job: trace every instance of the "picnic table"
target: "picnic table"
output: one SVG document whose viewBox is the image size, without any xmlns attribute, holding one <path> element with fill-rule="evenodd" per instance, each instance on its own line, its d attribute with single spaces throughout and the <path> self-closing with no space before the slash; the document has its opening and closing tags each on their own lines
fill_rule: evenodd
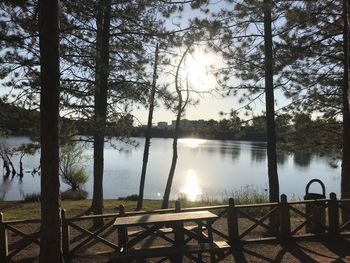
<svg viewBox="0 0 350 263">
<path fill-rule="evenodd" d="M 171 246 L 163 247 L 138 249 L 140 257 L 155 256 L 169 256 L 173 262 L 182 262 L 184 254 L 189 254 L 198 252 L 198 258 L 201 258 L 201 253 L 207 251 L 211 253 L 212 262 L 216 261 L 214 251 L 218 246 L 213 242 L 212 224 L 218 217 L 218 216 L 208 211 L 195 211 L 191 212 L 168 213 L 162 214 L 148 214 L 133 216 L 118 217 L 113 225 L 118 229 L 118 235 L 119 245 L 121 248 L 121 254 L 137 257 L 136 250 L 129 251 L 133 253 L 127 253 L 131 248 L 146 238 L 156 234 L 162 229 L 167 228 L 167 229 L 171 228 L 174 235 L 173 240 L 166 238 L 167 241 L 170 241 Z M 143 229 L 133 239 L 129 240 L 129 227 L 142 227 Z M 198 245 L 186 246 L 185 235 L 192 239 L 196 240 Z M 198 227 L 189 229 L 184 224 L 188 222 L 195 223 Z M 204 226 L 207 230 L 207 236 L 203 232 Z"/>
</svg>

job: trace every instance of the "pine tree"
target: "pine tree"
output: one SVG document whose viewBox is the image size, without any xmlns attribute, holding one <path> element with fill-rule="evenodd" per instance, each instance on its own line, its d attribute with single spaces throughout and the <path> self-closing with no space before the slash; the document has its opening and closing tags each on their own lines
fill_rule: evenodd
<svg viewBox="0 0 350 263">
<path fill-rule="evenodd" d="M 106 137 L 105 132 L 107 123 L 116 124 L 129 115 L 130 107 L 133 103 L 145 103 L 149 88 L 148 73 L 145 66 L 149 61 L 148 51 L 149 45 L 153 45 L 152 40 L 162 29 L 162 23 L 156 16 L 157 9 L 151 9 L 151 2 L 145 1 L 141 3 L 137 1 L 103 1 L 97 5 L 91 2 L 79 1 L 72 3 L 67 0 L 65 8 L 67 15 L 67 30 L 66 34 L 63 59 L 67 69 L 66 77 L 63 82 L 66 88 L 65 106 L 81 116 L 89 122 L 94 133 L 94 188 L 92 208 L 94 213 L 102 213 L 103 203 L 103 148 Z M 100 10 L 95 18 L 95 10 Z M 117 135 L 123 135 L 122 131 Z"/>
<path fill-rule="evenodd" d="M 59 140 L 58 135 L 60 71 L 59 68 L 59 1 L 55 0 L 39 0 L 39 27 L 40 61 L 41 91 L 40 101 L 41 157 L 41 218 L 40 241 L 40 262 L 62 262 L 61 231 L 59 179 Z"/>
<path fill-rule="evenodd" d="M 280 28 L 283 23 L 281 10 L 286 6 L 277 2 L 268 0 L 262 1 L 250 0 L 248 1 L 234 1 L 232 7 L 222 9 L 215 17 L 217 23 L 221 22 L 221 33 L 212 42 L 212 47 L 223 55 L 226 65 L 217 75 L 220 84 L 228 93 L 241 97 L 239 102 L 247 104 L 244 108 L 248 112 L 253 110 L 251 106 L 258 98 L 265 97 L 268 165 L 269 193 L 270 202 L 279 202 L 279 186 L 277 168 L 275 113 L 274 105 L 275 107 L 274 93 L 277 87 L 283 86 L 283 78 L 276 77 L 281 75 L 286 63 L 281 63 L 279 51 L 275 48 L 279 40 Z"/>
</svg>

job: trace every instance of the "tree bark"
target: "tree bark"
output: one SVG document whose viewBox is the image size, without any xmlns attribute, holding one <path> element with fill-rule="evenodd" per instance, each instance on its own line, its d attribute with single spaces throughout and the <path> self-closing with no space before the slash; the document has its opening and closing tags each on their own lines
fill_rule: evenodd
<svg viewBox="0 0 350 263">
<path fill-rule="evenodd" d="M 95 123 L 94 142 L 94 170 L 93 196 L 92 205 L 92 210 L 94 214 L 102 214 L 103 204 L 103 181 L 104 159 L 104 148 L 105 128 L 106 122 L 107 102 L 109 67 L 109 51 L 110 27 L 111 5 L 111 0 L 100 0 L 98 4 L 97 25 L 96 54 L 95 90 L 95 104 L 94 109 L 95 115 L 94 119 Z"/>
<path fill-rule="evenodd" d="M 178 155 L 177 149 L 177 145 L 179 129 L 179 125 L 181 118 L 181 113 L 178 113 L 177 116 L 175 124 L 174 132 L 173 145 L 173 152 L 171 165 L 167 182 L 163 198 L 162 207 L 160 208 L 164 209 L 168 208 L 169 201 L 171 189 L 175 171 Z M 182 103 L 182 99 L 178 101 L 180 106 Z"/>
<path fill-rule="evenodd" d="M 341 181 L 341 198 L 346 199 L 350 198 L 350 125 L 349 102 L 349 8 L 350 8 L 347 0 L 343 0 L 343 21 L 344 25 L 343 30 L 343 45 L 344 59 L 343 64 L 344 68 L 343 75 L 343 106 L 343 145 L 342 158 Z M 342 212 L 342 219 L 344 223 L 350 219 L 350 214 Z M 347 207 L 350 209 L 350 206 Z"/>
<path fill-rule="evenodd" d="M 143 206 L 144 187 L 148 160 L 149 155 L 149 151 L 151 136 L 152 120 L 153 118 L 154 104 L 156 87 L 157 75 L 158 55 L 159 51 L 158 47 L 158 43 L 157 43 L 155 52 L 155 56 L 153 73 L 153 77 L 150 97 L 149 102 L 150 103 L 149 110 L 147 128 L 145 136 L 145 142 L 143 158 L 143 163 L 142 167 L 140 183 L 138 201 L 137 205 L 136 210 L 141 210 Z"/>
<path fill-rule="evenodd" d="M 62 262 L 61 232 L 59 180 L 59 142 L 58 137 L 59 105 L 59 81 L 60 77 L 59 66 L 59 0 L 39 0 L 39 36 L 40 54 L 41 76 L 40 118 L 41 130 L 40 129 L 41 139 L 41 221 L 40 252 L 40 262 L 44 263 L 49 262 Z"/>
<path fill-rule="evenodd" d="M 265 65 L 265 87 L 266 109 L 266 118 L 267 140 L 267 148 L 268 168 L 269 190 L 269 202 L 279 202 L 279 187 L 277 167 L 276 140 L 276 136 L 274 102 L 273 69 L 273 54 L 272 31 L 272 21 L 271 17 L 272 7 L 272 0 L 264 0 L 264 31 Z M 278 217 L 274 216 L 270 218 L 273 220 Z M 277 223 L 277 221 L 273 223 Z"/>
</svg>

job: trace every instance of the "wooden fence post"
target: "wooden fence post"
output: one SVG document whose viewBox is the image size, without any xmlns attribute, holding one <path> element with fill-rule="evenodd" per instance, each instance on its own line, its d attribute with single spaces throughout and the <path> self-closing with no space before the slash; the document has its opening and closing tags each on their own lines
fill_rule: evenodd
<svg viewBox="0 0 350 263">
<path fill-rule="evenodd" d="M 69 257 L 70 247 L 70 229 L 66 216 L 66 211 L 65 209 L 61 209 L 62 225 L 62 248 L 64 257 L 67 258 Z"/>
<path fill-rule="evenodd" d="M 181 212 L 181 205 L 180 201 L 176 200 L 178 201 L 175 201 L 175 213 Z"/>
<path fill-rule="evenodd" d="M 171 226 L 173 228 L 174 234 L 175 246 L 181 246 L 185 245 L 184 234 L 184 223 L 182 222 L 178 222 L 171 224 Z M 180 253 L 170 258 L 170 262 L 183 262 L 183 255 Z M 179 200 L 175 201 L 175 207 L 174 212 L 176 213 L 180 213 L 181 211 L 181 204 Z"/>
<path fill-rule="evenodd" d="M 291 229 L 290 216 L 290 212 L 289 205 L 287 201 L 287 196 L 284 194 L 282 194 L 281 197 L 281 201 L 279 205 L 280 207 L 280 237 L 282 240 L 286 240 L 290 238 L 291 238 Z"/>
<path fill-rule="evenodd" d="M 339 210 L 338 201 L 335 193 L 333 192 L 331 193 L 330 194 L 330 200 L 328 203 L 328 214 L 329 230 L 330 234 L 335 235 L 339 233 Z"/>
<path fill-rule="evenodd" d="M 124 205 L 120 205 L 119 208 L 119 216 L 125 216 L 125 209 Z"/>
<path fill-rule="evenodd" d="M 227 218 L 228 230 L 229 242 L 232 244 L 238 244 L 240 241 L 239 236 L 238 221 L 237 210 L 235 206 L 234 199 L 232 198 L 229 199 L 229 204 L 227 212 Z"/>
<path fill-rule="evenodd" d="M 126 228 L 118 228 L 118 245 L 119 249 L 123 248 L 125 251 L 127 248 L 127 235 Z M 124 205 L 121 204 L 119 207 L 119 216 L 122 217 L 126 216 L 125 211 L 125 209 Z"/>
<path fill-rule="evenodd" d="M 0 262 L 7 262 L 8 250 L 8 243 L 7 234 L 6 225 L 4 222 L 4 216 L 2 212 L 0 212 Z"/>
</svg>

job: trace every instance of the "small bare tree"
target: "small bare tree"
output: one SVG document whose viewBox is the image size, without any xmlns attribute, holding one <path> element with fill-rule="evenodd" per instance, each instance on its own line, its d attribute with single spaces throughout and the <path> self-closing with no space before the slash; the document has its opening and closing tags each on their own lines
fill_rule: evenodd
<svg viewBox="0 0 350 263">
<path fill-rule="evenodd" d="M 11 158 L 13 155 L 13 151 L 3 140 L 0 144 L 0 156 L 3 161 L 3 168 L 5 168 L 5 176 L 8 177 L 12 170 L 12 176 L 15 176 L 17 172 L 11 160 Z"/>
<path fill-rule="evenodd" d="M 153 73 L 153 77 L 151 89 L 151 92 L 149 100 L 149 110 L 147 128 L 145 138 L 145 142 L 143 158 L 143 163 L 142 167 L 140 184 L 138 200 L 136 210 L 141 210 L 143 205 L 144 188 L 148 159 L 149 155 L 149 151 L 151 136 L 152 121 L 153 117 L 154 104 L 156 88 L 157 74 L 158 57 L 159 51 L 158 42 L 156 46 L 155 55 Z"/>
<path fill-rule="evenodd" d="M 180 128 L 180 121 L 182 116 L 189 101 L 189 86 L 187 81 L 186 85 L 186 97 L 184 100 L 181 87 L 179 83 L 179 78 L 180 78 L 179 74 L 181 66 L 185 58 L 191 47 L 190 44 L 182 55 L 180 60 L 177 66 L 175 76 L 175 88 L 176 90 L 178 103 L 176 109 L 176 114 L 177 112 L 174 130 L 173 145 L 173 152 L 171 165 L 167 182 L 163 198 L 162 209 L 168 208 L 169 199 L 173 180 L 178 156 L 177 145 Z"/>
<path fill-rule="evenodd" d="M 78 145 L 74 142 L 72 142 L 64 145 L 60 150 L 60 165 L 59 167 L 60 171 L 60 175 L 64 183 L 69 185 L 73 191 L 81 190 L 81 187 L 87 182 L 88 178 L 85 169 L 81 164 L 84 158 L 83 153 L 83 147 Z"/>
</svg>

